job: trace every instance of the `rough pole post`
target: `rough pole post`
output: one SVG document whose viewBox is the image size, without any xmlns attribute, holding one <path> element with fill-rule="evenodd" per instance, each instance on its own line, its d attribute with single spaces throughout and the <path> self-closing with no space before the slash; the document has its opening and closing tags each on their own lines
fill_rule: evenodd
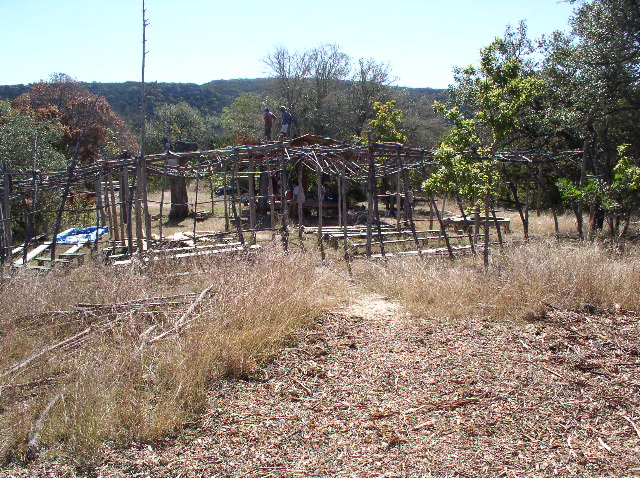
<svg viewBox="0 0 640 478">
<path fill-rule="evenodd" d="M 383 233 L 382 235 L 381 223 L 378 205 L 378 200 L 377 181 L 375 164 L 374 159 L 373 147 L 371 146 L 369 153 L 369 165 L 371 172 L 372 183 L 371 181 L 373 204 L 373 208 L 374 216 L 376 224 L 378 239 L 380 246 L 382 258 L 386 258 Z"/>
<path fill-rule="evenodd" d="M 395 196 L 396 208 L 396 228 L 399 233 L 401 229 L 401 188 L 400 183 L 401 185 L 401 180 L 400 171 L 398 171 L 396 177 L 396 192 Z"/>
<path fill-rule="evenodd" d="M 320 164 L 318 163 L 316 172 L 317 174 L 317 186 L 318 208 L 318 243 L 321 253 L 321 258 L 324 263 L 326 258 L 325 255 L 323 239 L 323 234 L 322 230 L 323 226 L 323 205 L 322 182 L 322 170 Z"/>
<path fill-rule="evenodd" d="M 276 239 L 275 238 L 275 230 L 276 226 L 275 215 L 275 198 L 273 184 L 273 180 L 271 168 L 271 162 L 269 156 L 266 159 L 266 167 L 268 179 L 268 190 L 270 209 L 270 227 L 272 230 L 272 240 Z"/>
<path fill-rule="evenodd" d="M 288 228 L 287 224 L 288 214 L 288 206 L 286 196 L 287 181 L 284 155 L 285 151 L 281 141 L 280 143 L 280 162 L 281 184 L 281 201 L 282 239 L 284 252 L 288 250 Z"/>
<path fill-rule="evenodd" d="M 145 157 L 146 151 L 146 93 L 145 76 L 146 48 L 146 28 L 148 24 L 146 18 L 145 0 L 142 1 L 143 24 L 142 57 L 141 80 L 141 139 L 138 172 L 139 173 L 138 184 L 140 191 L 139 197 L 142 202 L 142 214 L 144 221 L 147 251 L 151 248 L 151 219 L 148 207 L 147 166 Z"/>
<path fill-rule="evenodd" d="M 193 238 L 194 248 L 197 244 L 197 234 L 196 236 L 197 228 L 197 216 L 198 198 L 198 194 L 200 174 L 200 170 L 199 165 L 196 170 L 196 185 L 194 197 L 193 216 L 194 214 L 193 227 Z"/>
<path fill-rule="evenodd" d="M 165 156 L 162 178 L 161 189 L 161 194 L 159 210 L 159 239 L 160 247 L 162 247 L 163 233 L 163 216 L 164 200 L 166 184 L 166 180 L 168 163 L 168 152 Z"/>
<path fill-rule="evenodd" d="M 451 246 L 450 239 L 446 231 L 444 223 L 441 216 L 434 198 L 430 196 L 430 200 L 435 211 L 440 227 L 442 233 L 445 239 L 445 242 L 451 259 L 455 258 L 452 247 Z"/>
<path fill-rule="evenodd" d="M 228 193 L 227 189 L 228 185 L 227 178 L 227 167 L 225 164 L 225 168 L 223 174 L 223 204 L 224 210 L 225 228 L 225 232 L 229 232 L 230 228 L 229 208 L 228 199 Z"/>
<path fill-rule="evenodd" d="M 142 186 L 138 179 L 142 179 L 141 167 L 144 162 L 139 156 L 136 161 L 134 180 L 134 185 L 132 193 L 132 199 L 134 208 L 136 224 L 137 249 L 141 254 L 144 250 L 144 235 L 143 228 L 144 220 L 142 208 Z"/>
<path fill-rule="evenodd" d="M 346 165 L 344 162 L 342 166 L 341 177 L 341 181 L 342 195 L 340 207 L 343 209 L 343 232 L 344 254 L 344 258 L 347 263 L 348 270 L 350 275 L 352 274 L 348 244 L 348 199 L 347 195 L 348 187 L 348 182 L 346 176 Z"/>
<path fill-rule="evenodd" d="M 406 169 L 402 160 L 402 145 L 398 149 L 397 157 L 401 172 L 402 172 L 405 215 L 408 221 L 413 238 L 419 255 L 422 255 L 422 253 L 413 218 L 413 193 L 409 191 L 409 175 L 407 169 Z"/>
<path fill-rule="evenodd" d="M 456 190 L 455 197 L 457 201 L 463 220 L 463 224 L 465 225 L 464 230 L 466 231 L 472 253 L 472 254 L 476 255 L 476 251 L 475 246 L 473 239 L 473 235 L 471 229 L 468 225 L 470 221 L 469 220 L 464 208 L 459 194 Z"/>
<path fill-rule="evenodd" d="M 371 158 L 369 164 L 367 182 L 368 206 L 367 212 L 366 235 L 366 249 L 365 253 L 367 257 L 371 257 L 372 253 L 372 236 L 373 210 L 373 187 L 372 183 L 373 181 L 372 177 L 373 169 Z M 372 147 L 371 142 L 369 142 L 369 152 L 371 157 L 371 151 Z"/>
<path fill-rule="evenodd" d="M 93 246 L 93 250 L 95 254 L 94 259 L 97 259 L 97 256 L 99 244 L 99 234 L 98 232 L 100 228 L 101 220 L 103 225 L 105 222 L 105 217 L 103 208 L 102 197 L 102 184 L 104 177 L 104 159 L 100 166 L 99 178 L 96 185 L 96 239 Z"/>
<path fill-rule="evenodd" d="M 231 190 L 231 205 L 237 232 L 238 240 L 244 248 L 245 243 L 241 225 L 241 219 L 237 211 L 236 204 L 236 196 L 235 189 L 237 186 L 237 152 L 234 151 L 233 159 L 233 163 L 232 182 L 233 186 Z"/>
<path fill-rule="evenodd" d="M 304 174 L 303 165 L 301 161 L 298 164 L 298 179 L 299 191 L 297 199 L 298 228 L 299 239 L 302 240 L 303 238 L 303 218 L 304 214 L 302 197 L 306 197 L 305 189 L 303 183 L 303 176 Z"/>
<path fill-rule="evenodd" d="M 255 167 L 253 155 L 249 159 L 249 169 L 248 173 L 249 189 L 249 219 L 250 229 L 255 232 L 256 224 L 256 214 L 255 191 Z"/>
<path fill-rule="evenodd" d="M 3 217 L 4 247 L 5 247 L 4 256 L 10 258 L 11 252 L 13 246 L 12 241 L 12 229 L 10 207 L 10 201 L 9 197 L 10 191 L 10 181 L 6 163 L 3 162 L 3 206 Z"/>
</svg>

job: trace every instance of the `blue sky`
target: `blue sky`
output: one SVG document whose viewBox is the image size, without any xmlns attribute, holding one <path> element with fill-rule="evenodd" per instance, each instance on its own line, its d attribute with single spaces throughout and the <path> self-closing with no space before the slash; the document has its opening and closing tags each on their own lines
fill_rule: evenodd
<svg viewBox="0 0 640 478">
<path fill-rule="evenodd" d="M 195 0 L 145 0 L 148 20 L 146 81 L 204 83 L 217 79 L 265 77 L 269 74 L 262 60 L 278 44 L 292 50 L 305 50 L 323 43 L 335 43 L 354 59 L 371 58 L 389 64 L 400 86 L 443 88 L 452 82 L 452 68 L 477 62 L 479 49 L 503 33 L 508 24 L 516 26 L 520 20 L 526 20 L 532 38 L 558 30 L 567 30 L 573 6 L 557 0 L 339 0 L 275 2 L 252 0 L 229 1 Z M 142 0 L 0 0 L 0 41 L 3 63 L 0 73 L 0 85 L 25 84 L 48 79 L 52 73 L 65 73 L 80 81 L 113 82 L 141 80 L 142 34 Z"/>
</svg>

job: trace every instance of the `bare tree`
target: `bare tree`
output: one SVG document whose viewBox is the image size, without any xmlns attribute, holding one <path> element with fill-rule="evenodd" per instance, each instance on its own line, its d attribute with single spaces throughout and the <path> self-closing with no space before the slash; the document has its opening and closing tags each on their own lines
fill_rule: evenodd
<svg viewBox="0 0 640 478">
<path fill-rule="evenodd" d="M 274 82 L 273 96 L 284 101 L 294 117 L 294 133 L 296 129 L 320 135 L 346 138 L 354 133 L 360 134 L 366 122 L 374 116 L 373 105 L 374 101 L 387 101 L 390 96 L 389 86 L 394 80 L 387 64 L 379 63 L 371 59 L 361 59 L 354 65 L 353 60 L 335 44 L 322 44 L 312 49 L 301 52 L 292 52 L 281 46 L 263 60 L 271 71 Z"/>
<path fill-rule="evenodd" d="M 386 102 L 392 99 L 390 86 L 396 79 L 392 74 L 389 64 L 380 63 L 371 58 L 365 59 L 360 58 L 354 70 L 351 79 L 352 86 L 349 98 L 351 106 L 350 110 L 353 114 L 352 123 L 353 132 L 356 136 L 360 136 L 365 125 L 370 120 L 375 116 L 373 106 L 376 101 L 381 102 Z"/>
</svg>

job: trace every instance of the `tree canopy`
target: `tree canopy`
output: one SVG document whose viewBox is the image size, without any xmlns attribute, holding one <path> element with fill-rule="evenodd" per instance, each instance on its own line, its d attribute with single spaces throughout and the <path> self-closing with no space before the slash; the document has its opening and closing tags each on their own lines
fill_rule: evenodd
<svg viewBox="0 0 640 478">
<path fill-rule="evenodd" d="M 69 76 L 62 74 L 52 76 L 49 82 L 40 82 L 33 84 L 30 92 L 21 95 L 13 101 L 13 109 L 21 114 L 35 118 L 45 116 L 58 121 L 62 126 L 63 137 L 60 145 L 62 152 L 66 157 L 70 157 L 78 146 L 84 130 L 84 136 L 78 152 L 78 160 L 82 165 L 96 161 L 106 154 L 113 156 L 125 149 L 136 153 L 139 146 L 125 124 L 112 110 L 105 98 L 92 94 Z"/>
</svg>

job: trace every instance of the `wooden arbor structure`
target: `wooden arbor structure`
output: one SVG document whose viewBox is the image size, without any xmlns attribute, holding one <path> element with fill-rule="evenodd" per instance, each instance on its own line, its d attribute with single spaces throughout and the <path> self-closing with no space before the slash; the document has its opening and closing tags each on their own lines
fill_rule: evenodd
<svg viewBox="0 0 640 478">
<path fill-rule="evenodd" d="M 368 205 L 366 228 L 366 255 L 371 255 L 374 235 L 380 244 L 381 254 L 385 255 L 383 234 L 378 207 L 377 179 L 394 178 L 397 189 L 392 195 L 399 204 L 402 197 L 410 198 L 409 173 L 414 171 L 426 178 L 436 163 L 434 151 L 389 143 L 376 143 L 365 145 L 345 144 L 325 138 L 304 136 L 291 141 L 254 145 L 241 145 L 214 150 L 183 153 L 168 153 L 135 158 L 125 157 L 104 160 L 88 166 L 76 167 L 74 163 L 67 170 L 51 171 L 11 172 L 4 166 L 0 194 L 2 201 L 0 212 L 0 257 L 4 263 L 17 253 L 27 254 L 28 247 L 34 243 L 33 216 L 42 211 L 38 209 L 39 196 L 44 192 L 62 193 L 50 249 L 52 264 L 56 258 L 55 241 L 70 190 L 73 185 L 95 184 L 95 225 L 109 225 L 111 242 L 119 244 L 129 256 L 136 252 L 143 252 L 163 243 L 161 219 L 159 237 L 152 237 L 146 186 L 146 175 L 156 175 L 162 177 L 162 194 L 159 205 L 161 218 L 165 211 L 164 191 L 168 180 L 175 178 L 194 181 L 196 186 L 191 215 L 194 219 L 193 234 L 195 246 L 198 209 L 209 202 L 198 197 L 199 185 L 216 177 L 224 177 L 224 202 L 227 228 L 233 222 L 238 240 L 245 247 L 244 233 L 268 230 L 280 233 L 286 248 L 288 243 L 289 223 L 286 192 L 289 176 L 295 170 L 299 179 L 305 170 L 315 172 L 317 197 L 322 197 L 322 179 L 329 177 L 336 178 L 338 186 L 338 223 L 344 239 L 345 257 L 349 257 L 347 245 L 349 236 L 347 206 L 347 187 L 351 182 L 367 183 Z M 550 164 L 557 170 L 558 161 L 578 161 L 582 152 L 545 153 L 523 152 L 497 152 L 485 157 L 478 157 L 478 161 L 497 161 L 504 164 L 520 164 L 543 193 L 553 210 L 551 199 L 542 179 L 541 168 Z M 31 199 L 26 238 L 22 244 L 13 244 L 11 203 Z M 428 198 L 435 212 L 450 255 L 454 252 L 447 238 L 445 221 L 438 213 L 434 198 Z M 408 225 L 419 254 L 421 250 L 412 215 L 412 208 L 407 208 L 408 216 L 404 224 Z M 512 186 L 514 202 L 524 222 L 524 214 L 513 180 L 505 173 L 504 181 Z M 270 222 L 266 228 L 256 221 L 258 208 L 269 211 Z M 318 200 L 318 239 L 322 245 L 323 232 L 322 217 L 323 202 Z M 243 224 L 238 209 L 243 202 L 248 203 L 248 223 Z M 240 179 L 247 179 L 248 192 L 242 199 L 237 188 Z M 298 204 L 298 218 L 302 217 L 302 204 Z M 260 178 L 260 185 L 256 189 L 256 178 Z"/>
</svg>

